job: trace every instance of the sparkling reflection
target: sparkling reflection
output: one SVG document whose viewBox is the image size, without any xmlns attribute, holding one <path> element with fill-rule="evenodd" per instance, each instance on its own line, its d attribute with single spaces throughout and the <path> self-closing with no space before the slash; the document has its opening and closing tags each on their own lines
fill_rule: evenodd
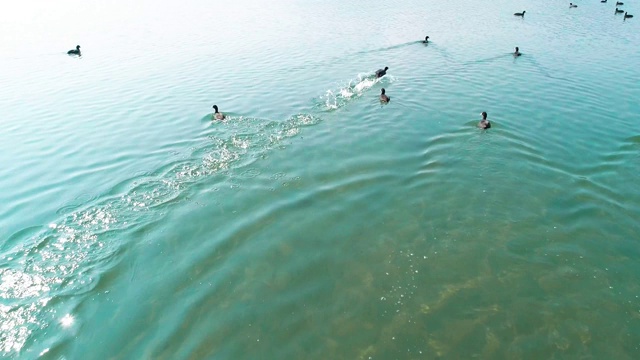
<svg viewBox="0 0 640 360">
<path fill-rule="evenodd" d="M 61 325 L 64 327 L 69 327 L 73 324 L 74 320 L 73 316 L 69 315 L 71 314 L 66 314 L 60 321 Z"/>
</svg>

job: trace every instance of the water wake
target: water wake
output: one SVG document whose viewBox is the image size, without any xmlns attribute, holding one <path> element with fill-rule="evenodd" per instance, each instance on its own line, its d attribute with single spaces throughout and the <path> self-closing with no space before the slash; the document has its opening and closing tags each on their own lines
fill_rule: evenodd
<svg viewBox="0 0 640 360">
<path fill-rule="evenodd" d="M 318 117 L 300 113 L 284 121 L 272 121 L 254 118 L 231 118 L 215 124 L 215 128 L 202 144 L 194 149 L 184 159 L 175 161 L 147 174 L 141 174 L 114 186 L 111 190 L 86 204 L 72 207 L 67 206 L 59 212 L 60 217 L 47 226 L 25 229 L 12 235 L 0 248 L 0 353 L 11 354 L 23 350 L 33 332 L 48 328 L 57 322 L 68 323 L 70 318 L 60 311 L 69 312 L 80 302 L 79 296 L 95 288 L 103 274 L 114 265 L 126 244 L 119 240 L 122 235 L 158 221 L 163 211 L 172 204 L 187 200 L 186 195 L 195 184 L 214 175 L 234 176 L 234 170 L 259 159 L 268 151 L 283 146 L 285 141 L 297 135 L 305 127 L 317 124 L 321 121 Z M 52 340 L 39 338 L 37 346 L 48 347 Z M 55 300 L 63 296 L 75 299 L 63 303 Z"/>
<path fill-rule="evenodd" d="M 58 211 L 59 217 L 46 226 L 24 229 L 14 234 L 0 246 L 0 353 L 13 354 L 23 352 L 34 331 L 45 329 L 60 321 L 70 322 L 62 311 L 69 312 L 81 301 L 80 296 L 96 288 L 102 275 L 116 264 L 126 244 L 119 240 L 123 235 L 158 221 L 165 210 L 174 204 L 186 201 L 187 195 L 196 184 L 217 175 L 232 176 L 240 169 L 263 157 L 267 152 L 284 145 L 285 141 L 298 135 L 304 127 L 316 125 L 321 121 L 320 117 L 308 114 L 298 114 L 284 121 L 271 121 L 257 118 L 232 116 L 221 122 L 215 122 L 206 140 L 181 159 L 171 162 L 152 172 L 138 175 L 118 184 L 106 193 L 83 204 L 66 207 Z M 338 110 L 366 94 L 378 84 L 385 85 L 395 81 L 389 74 L 381 79 L 370 73 L 364 73 L 336 88 L 327 90 L 319 99 L 316 108 L 322 112 Z M 433 73 L 429 76 L 450 74 L 457 69 L 464 70 L 470 66 L 497 61 L 509 55 L 500 55 L 494 57 L 455 64 L 443 73 Z M 432 171 L 440 166 L 438 156 L 433 156 L 425 163 L 419 175 Z M 552 77 L 547 70 L 530 56 L 524 57 L 545 76 Z M 410 42 L 366 52 L 384 52 L 420 43 Z M 37 346 L 43 350 L 57 340 L 39 339 Z M 433 146 L 431 155 L 442 153 L 449 150 L 446 146 Z M 430 44 L 450 62 L 451 56 L 444 50 Z M 540 155 L 527 153 L 525 148 L 524 153 L 543 164 Z M 72 298 L 70 302 L 55 301 L 62 297 Z"/>
<path fill-rule="evenodd" d="M 321 97 L 318 105 L 325 111 L 330 111 L 340 109 L 352 101 L 360 97 L 373 87 L 378 83 L 385 84 L 393 82 L 394 78 L 388 75 L 381 78 L 376 78 L 374 74 L 359 74 L 357 78 L 351 80 L 346 84 L 335 89 L 330 89 Z"/>
</svg>

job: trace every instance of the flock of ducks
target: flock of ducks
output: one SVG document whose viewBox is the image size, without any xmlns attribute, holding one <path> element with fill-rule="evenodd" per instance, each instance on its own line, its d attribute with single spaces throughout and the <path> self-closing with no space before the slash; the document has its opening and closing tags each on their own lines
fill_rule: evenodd
<svg viewBox="0 0 640 360">
<path fill-rule="evenodd" d="M 634 16 L 629 14 L 625 11 L 617 8 L 617 6 L 625 5 L 624 4 L 623 2 L 616 2 L 616 5 L 615 14 L 623 13 L 624 11 L 624 19 L 631 18 Z M 602 0 L 599 2 L 604 3 L 608 2 L 606 1 L 608 0 Z"/>
<path fill-rule="evenodd" d="M 633 15 L 629 14 L 625 11 L 617 8 L 619 7 L 616 6 L 621 6 L 625 4 L 622 2 L 617 1 L 615 10 L 614 14 L 617 14 L 624 13 L 624 15 L 623 19 L 633 18 Z M 521 11 L 523 12 L 514 13 L 514 16 L 523 17 L 524 17 L 526 11 Z M 576 8 L 579 6 L 570 2 L 569 7 L 570 8 Z M 602 0 L 599 2 L 603 3 L 607 3 L 607 0 Z"/>
<path fill-rule="evenodd" d="M 487 112 L 481 112 L 482 120 L 478 123 L 478 127 L 482 129 L 488 129 L 491 127 L 491 123 L 487 118 Z M 624 13 L 624 19 L 633 18 L 633 15 L 628 14 L 626 11 L 620 9 L 616 6 L 623 6 L 624 2 L 617 1 L 614 14 Z M 225 120 L 225 115 L 220 112 L 217 105 L 213 105 L 214 112 L 211 119 L 218 120 Z M 386 104 L 390 102 L 390 97 L 385 94 L 386 90 L 382 87 L 379 98 L 381 103 Z M 71 55 L 81 56 L 80 45 L 77 45 L 75 49 L 69 50 L 66 54 Z M 386 71 L 390 68 L 386 67 L 383 69 L 378 69 L 375 73 L 376 78 L 380 78 L 386 75 Z M 526 11 L 513 13 L 515 16 L 524 18 Z M 516 46 L 513 55 L 514 57 L 518 57 L 522 55 Z M 422 43 L 429 44 L 429 36 L 426 36 Z M 576 8 L 579 6 L 570 2 L 569 7 L 572 8 Z M 601 0 L 600 3 L 606 3 L 608 0 Z"/>
<path fill-rule="evenodd" d="M 478 127 L 482 129 L 488 129 L 491 127 L 491 123 L 487 118 L 487 112 L 481 112 L 482 120 L 478 123 Z M 624 5 L 625 3 L 617 1 L 616 4 L 616 8 L 614 14 L 624 13 L 624 19 L 633 18 L 633 15 L 627 13 L 626 11 L 618 9 L 617 5 L 618 6 Z M 387 103 L 390 101 L 390 97 L 386 95 L 384 87 L 383 89 L 382 87 L 380 97 L 380 103 Z M 386 66 L 385 69 L 376 71 L 376 76 L 379 77 L 383 76 L 388 68 Z M 519 47 L 515 47 L 515 51 L 513 53 L 513 57 L 518 57 L 523 54 L 519 51 Z M 514 13 L 514 16 L 524 18 L 526 11 Z M 426 36 L 422 43 L 427 44 L 429 41 L 429 36 Z M 576 8 L 579 6 L 570 2 L 569 8 Z M 600 3 L 606 3 L 608 0 L 601 0 Z M 381 73 L 383 75 L 378 75 Z"/>
</svg>

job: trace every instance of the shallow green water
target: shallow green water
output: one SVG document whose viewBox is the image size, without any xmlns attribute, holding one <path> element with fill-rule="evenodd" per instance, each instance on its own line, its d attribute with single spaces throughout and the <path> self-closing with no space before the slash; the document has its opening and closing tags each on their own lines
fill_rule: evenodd
<svg viewBox="0 0 640 360">
<path fill-rule="evenodd" d="M 316 359 L 551 358 L 636 359 L 640 352 L 640 190 L 639 22 L 613 15 L 614 3 L 584 2 L 572 10 L 563 2 L 402 2 L 398 3 L 287 1 L 266 4 L 258 2 L 122 2 L 66 1 L 54 4 L 32 0 L 14 5 L 0 16 L 0 190 L 0 353 L 7 358 L 95 359 L 114 358 Z M 487 111 L 494 127 L 484 133 L 475 127 L 481 111 Z M 229 116 L 225 122 L 210 122 L 213 103 Z M 83 47 L 81 59 L 63 54 L 77 43 Z M 382 107 L 376 97 L 383 86 L 392 100 Z M 389 65 L 389 75 L 374 82 L 372 72 Z M 517 45 L 525 55 L 515 60 L 509 53 Z M 429 34 L 433 43 L 426 46 L 417 41 Z M 527 10 L 525 19 L 514 18 L 512 12 Z M 623 7 L 637 14 L 633 3 Z"/>
</svg>

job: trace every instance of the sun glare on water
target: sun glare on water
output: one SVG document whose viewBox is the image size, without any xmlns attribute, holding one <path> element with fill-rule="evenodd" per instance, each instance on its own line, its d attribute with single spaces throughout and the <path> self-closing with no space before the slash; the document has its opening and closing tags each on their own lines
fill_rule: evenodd
<svg viewBox="0 0 640 360">
<path fill-rule="evenodd" d="M 60 321 L 61 325 L 66 328 L 66 327 L 70 327 L 73 324 L 74 320 L 73 316 L 69 315 L 71 314 L 66 314 Z"/>
</svg>

